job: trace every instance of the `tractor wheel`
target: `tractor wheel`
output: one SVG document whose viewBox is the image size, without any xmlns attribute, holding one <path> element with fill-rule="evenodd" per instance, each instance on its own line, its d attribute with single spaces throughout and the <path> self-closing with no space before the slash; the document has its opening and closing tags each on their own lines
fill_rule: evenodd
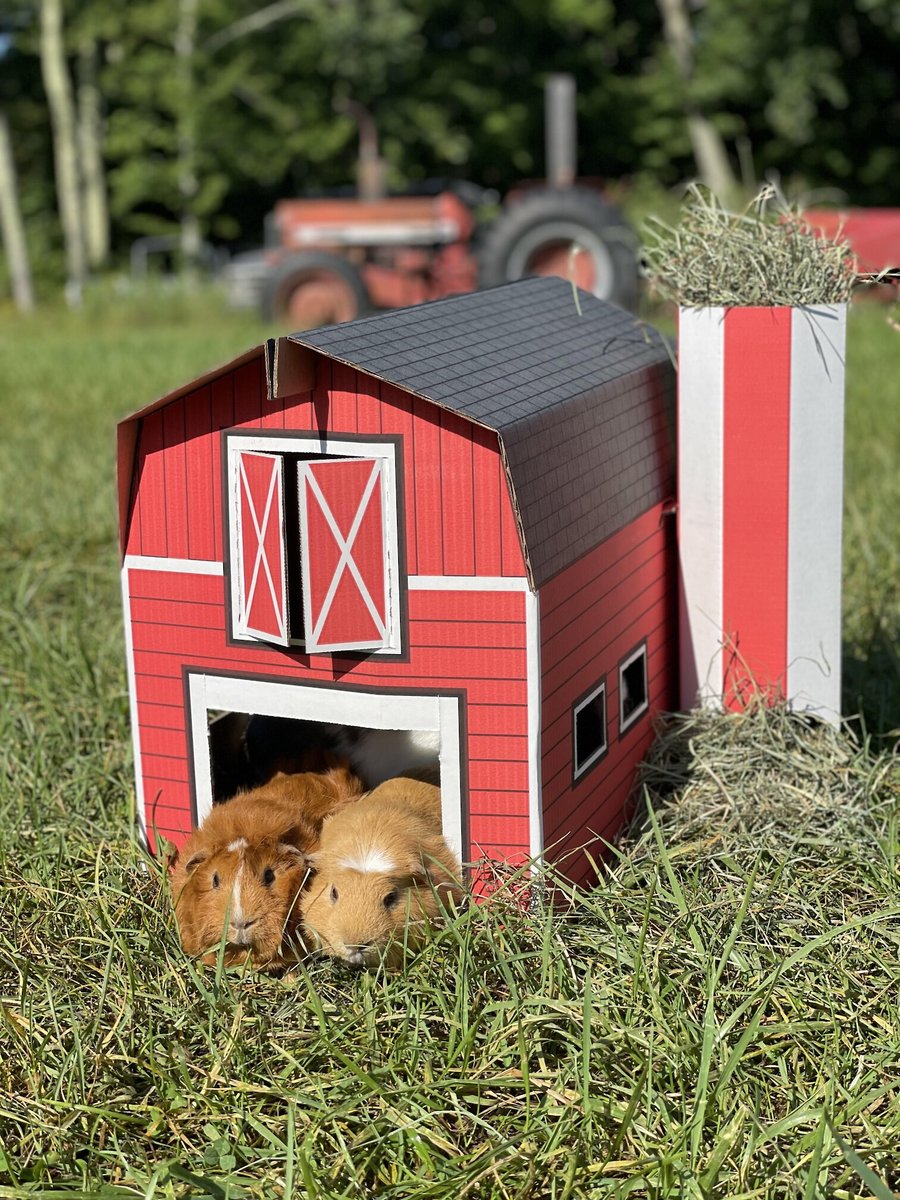
<svg viewBox="0 0 900 1200">
<path fill-rule="evenodd" d="M 325 253 L 302 253 L 289 258 L 275 271 L 267 282 L 263 295 L 263 319 L 290 324 L 292 329 L 303 330 L 326 324 L 337 324 L 352 320 L 365 313 L 368 306 L 368 296 L 362 280 L 354 267 L 336 255 Z"/>
<path fill-rule="evenodd" d="M 535 190 L 512 204 L 488 228 L 483 239 L 479 260 L 479 280 L 482 287 L 494 286 L 530 275 L 553 275 L 573 279 L 578 286 L 598 297 L 624 307 L 631 307 L 636 301 L 639 283 L 636 236 L 620 213 L 591 190 L 576 187 Z M 571 256 L 573 242 L 580 247 L 581 252 Z"/>
</svg>

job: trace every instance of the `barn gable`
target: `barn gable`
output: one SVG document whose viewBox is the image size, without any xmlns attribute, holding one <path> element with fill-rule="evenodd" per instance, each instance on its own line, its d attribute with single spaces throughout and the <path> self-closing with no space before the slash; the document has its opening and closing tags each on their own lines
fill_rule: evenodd
<svg viewBox="0 0 900 1200">
<path fill-rule="evenodd" d="M 293 342 L 316 349 L 498 432 L 517 511 L 531 583 L 535 589 L 601 541 L 674 492 L 674 372 L 669 351 L 661 335 L 626 312 L 579 291 L 577 308 L 571 285 L 546 276 L 290 337 Z"/>
</svg>

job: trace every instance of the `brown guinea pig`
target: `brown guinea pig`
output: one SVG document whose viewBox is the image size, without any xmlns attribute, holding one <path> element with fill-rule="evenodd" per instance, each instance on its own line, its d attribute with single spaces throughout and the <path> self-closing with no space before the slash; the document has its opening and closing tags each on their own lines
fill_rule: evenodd
<svg viewBox="0 0 900 1200">
<path fill-rule="evenodd" d="M 400 965 L 404 941 L 415 946 L 429 923 L 442 913 L 441 899 L 451 895 L 458 902 L 463 895 L 460 864 L 441 835 L 440 789 L 430 784 L 401 776 L 383 783 L 354 804 L 325 819 L 319 848 L 309 859 L 316 873 L 301 899 L 303 933 L 309 945 L 357 966 L 372 965 L 383 959 L 391 966 Z"/>
<path fill-rule="evenodd" d="M 203 962 L 214 963 L 224 933 L 226 964 L 249 960 L 255 965 L 280 965 L 305 949 L 298 934 L 299 916 L 298 896 L 308 875 L 307 853 L 317 846 L 323 819 L 363 794 L 363 784 L 342 764 L 324 773 L 280 774 L 264 785 L 214 807 L 198 830 L 190 837 L 177 858 L 171 881 L 177 920 L 184 950 L 191 955 L 204 954 Z"/>
</svg>

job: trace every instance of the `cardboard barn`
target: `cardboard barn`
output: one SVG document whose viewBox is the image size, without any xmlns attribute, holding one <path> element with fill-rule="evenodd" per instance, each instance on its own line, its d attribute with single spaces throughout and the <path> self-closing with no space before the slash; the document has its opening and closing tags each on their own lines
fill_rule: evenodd
<svg viewBox="0 0 900 1200">
<path fill-rule="evenodd" d="M 343 723 L 354 728 L 439 731 L 444 833 L 465 861 L 485 855 L 514 862 L 545 853 L 581 880 L 591 869 L 579 846 L 620 828 L 633 787 L 635 767 L 651 743 L 653 711 L 674 706 L 677 693 L 677 591 L 674 536 L 673 368 L 661 339 L 626 313 L 553 278 L 540 278 L 270 341 L 129 417 L 119 427 L 119 495 L 128 662 L 139 811 L 151 847 L 158 833 L 180 844 L 217 798 L 211 722 L 238 713 Z"/>
</svg>

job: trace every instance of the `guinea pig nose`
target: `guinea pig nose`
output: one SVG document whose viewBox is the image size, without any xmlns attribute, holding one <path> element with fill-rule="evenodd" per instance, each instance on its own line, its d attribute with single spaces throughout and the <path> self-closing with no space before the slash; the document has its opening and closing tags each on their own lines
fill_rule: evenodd
<svg viewBox="0 0 900 1200">
<path fill-rule="evenodd" d="M 354 949 L 347 954 L 347 962 L 351 965 L 359 967 L 365 965 L 365 955 L 363 949 Z"/>
<path fill-rule="evenodd" d="M 232 921 L 233 927 L 237 930 L 244 930 L 248 929 L 256 923 L 257 918 L 252 918 L 250 919 L 245 919 Z"/>
</svg>

